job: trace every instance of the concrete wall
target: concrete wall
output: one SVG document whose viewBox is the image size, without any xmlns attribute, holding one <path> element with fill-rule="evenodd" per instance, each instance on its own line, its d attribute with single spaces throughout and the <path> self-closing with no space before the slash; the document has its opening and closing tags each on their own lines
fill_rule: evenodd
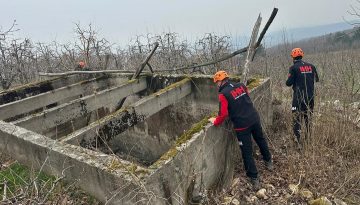
<svg viewBox="0 0 360 205">
<path fill-rule="evenodd" d="M 128 167 L 134 166 L 129 163 L 107 155 L 95 152 L 76 146 L 60 143 L 38 134 L 5 122 L 0 121 L 0 150 L 9 154 L 15 159 L 24 164 L 35 169 L 41 169 L 45 172 L 58 177 L 62 177 L 68 181 L 80 187 L 98 199 L 104 202 L 112 198 L 112 204 L 132 204 L 147 196 L 142 196 L 143 189 L 140 186 L 140 181 L 143 176 L 141 173 L 146 173 L 146 169 L 137 167 L 130 172 Z"/>
<path fill-rule="evenodd" d="M 115 87 L 95 93 L 61 105 L 31 116 L 15 121 L 14 124 L 15 124 L 39 133 L 43 133 L 47 130 L 72 120 L 72 119 L 81 117 L 85 117 L 88 113 L 100 108 L 104 108 L 108 110 L 112 111 L 119 101 L 123 98 L 127 96 L 141 91 L 142 90 L 146 89 L 146 82 L 144 78 L 135 81 L 131 81 L 127 82 Z M 35 126 L 40 125 L 42 126 Z"/>
<path fill-rule="evenodd" d="M 214 189 L 221 189 L 221 187 L 227 187 L 231 182 L 234 170 L 234 164 L 233 155 L 235 152 L 237 144 L 235 138 L 231 132 L 224 132 L 224 129 L 230 129 L 232 127 L 227 124 L 222 125 L 223 129 L 214 127 L 207 123 L 200 132 L 194 134 L 190 140 L 180 146 L 176 146 L 177 154 L 172 158 L 164 159 L 163 163 L 159 163 L 151 167 L 156 170 L 150 175 L 146 182 L 149 189 L 172 202 L 170 204 L 190 204 L 197 197 L 204 193 L 205 189 L 213 188 Z M 164 201 L 158 200 L 155 204 L 165 204 Z"/>
<path fill-rule="evenodd" d="M 235 134 L 232 129 L 232 124 L 228 119 L 219 129 L 207 123 L 207 116 L 203 121 L 199 123 L 192 128 L 194 130 L 201 128 L 199 132 L 193 133 L 191 139 L 182 143 L 183 139 L 178 139 L 185 136 L 179 136 L 175 145 L 149 168 L 156 169 L 149 178 L 147 182 L 150 187 L 159 194 L 163 194 L 164 198 L 169 198 L 172 204 L 180 204 L 189 203 L 203 193 L 205 189 L 214 188 L 220 189 L 229 185 L 233 175 L 234 167 L 234 163 L 242 163 L 239 159 L 240 153 Z M 176 105 L 179 113 L 185 109 L 195 117 L 203 117 L 213 112 L 218 110 L 217 90 L 213 83 L 207 78 L 200 77 L 193 80 L 194 85 L 197 89 L 194 93 Z M 271 124 L 272 110 L 271 104 L 270 79 L 264 79 L 257 81 L 258 86 L 250 90 L 250 95 L 266 127 Z M 161 201 L 156 202 L 160 205 Z"/>
<path fill-rule="evenodd" d="M 15 89 L 7 93 L 3 93 L 3 97 L 6 98 L 6 96 L 13 96 L 15 91 L 23 94 L 21 99 L 13 99 L 14 101 L 6 103 L 7 104 L 0 105 L 0 120 L 13 121 L 22 117 L 26 116 L 30 111 L 32 115 L 33 114 L 41 112 L 44 109 L 57 106 L 61 104 L 65 103 L 83 96 L 89 95 L 114 86 L 122 83 L 129 80 L 125 77 L 123 78 L 119 77 L 103 76 L 99 76 L 101 77 L 85 80 L 71 84 L 73 80 L 69 80 L 64 82 L 63 87 L 59 87 L 61 83 L 55 83 L 52 81 L 47 81 L 43 82 L 35 83 L 28 87 L 20 89 Z M 49 86 L 43 89 L 37 94 L 32 91 L 36 88 L 40 88 L 45 85 Z M 58 80 L 53 80 L 56 82 Z M 68 84 L 64 84 L 67 82 Z"/>
<path fill-rule="evenodd" d="M 158 198 L 153 203 L 158 204 L 167 203 L 178 204 L 189 203 L 195 198 L 201 195 L 205 189 L 215 187 L 219 188 L 226 187 L 232 178 L 234 167 L 234 163 L 242 163 L 239 159 L 240 153 L 235 134 L 232 130 L 232 125 L 229 120 L 220 128 L 215 128 L 206 122 L 206 116 L 217 111 L 218 109 L 217 89 L 208 77 L 192 78 L 193 86 L 193 93 L 187 96 L 172 106 L 165 109 L 157 113 L 144 122 L 129 129 L 124 133 L 118 136 L 110 143 L 115 150 L 121 150 L 127 154 L 150 163 L 156 158 L 160 158 L 149 167 L 155 170 L 153 173 L 146 181 L 149 188 L 161 196 L 168 200 Z M 250 89 L 250 95 L 260 115 L 265 128 L 272 123 L 272 105 L 269 79 L 259 79 L 253 83 L 257 83 L 256 87 Z M 179 129 L 190 128 L 192 124 L 195 124 L 205 117 L 205 123 L 198 126 L 203 126 L 200 132 L 195 132 L 188 142 L 174 147 L 170 146 L 182 141 L 182 133 Z M 168 151 L 159 156 L 164 150 Z M 249 87 L 254 87 L 251 83 Z"/>
<path fill-rule="evenodd" d="M 24 85 L 19 86 L 11 89 L 0 92 L 0 105 L 22 99 L 31 96 L 46 92 L 62 87 L 76 83 L 80 81 L 84 80 L 84 78 L 80 76 L 70 76 L 68 77 L 64 77 L 58 78 L 42 81 L 31 83 Z"/>
<path fill-rule="evenodd" d="M 125 108 L 119 110 L 112 114 L 92 123 L 88 126 L 81 129 L 62 139 L 65 142 L 73 144 L 86 144 L 91 143 L 100 135 L 101 138 L 109 139 L 121 133 L 130 127 L 137 123 L 142 121 L 152 115 L 156 113 L 191 93 L 191 83 L 189 79 L 185 79 L 173 84 L 171 87 L 164 89 L 145 97 L 134 103 Z"/>
<path fill-rule="evenodd" d="M 122 118 L 124 109 L 105 117 L 103 120 L 75 132 L 61 141 L 56 141 L 14 125 L 0 121 L 0 150 L 10 154 L 22 163 L 39 168 L 45 162 L 44 171 L 48 173 L 60 176 L 64 173 L 67 180 L 79 180 L 78 186 L 93 195 L 101 201 L 105 202 L 111 198 L 110 204 L 133 204 L 139 200 L 139 204 L 183 204 L 190 203 L 203 193 L 205 189 L 219 189 L 228 185 L 233 175 L 235 158 L 239 153 L 234 133 L 230 122 L 225 122 L 220 128 L 212 126 L 207 121 L 209 114 L 213 113 L 218 111 L 217 89 L 210 76 L 194 76 L 191 81 L 187 80 L 177 85 L 175 89 L 171 87 L 145 97 L 132 104 L 129 112 L 139 113 L 149 120 L 127 131 L 124 135 L 132 138 L 117 138 L 117 142 L 113 144 L 124 148 L 133 146 L 145 153 L 138 153 L 138 157 L 148 161 L 148 167 L 120 159 L 114 156 L 92 151 L 84 148 L 66 143 L 77 144 L 78 137 L 84 137 L 83 133 L 87 133 L 90 137 L 94 137 L 101 127 Z M 265 125 L 271 124 L 271 103 L 270 80 L 257 81 L 259 85 L 251 91 L 251 96 Z M 156 84 L 147 84 L 148 88 L 152 87 L 156 90 L 180 79 L 185 76 L 157 76 Z M 151 155 L 150 159 L 145 159 L 147 155 Z M 132 140 L 131 145 L 125 144 Z M 36 124 L 32 126 L 40 126 Z"/>
<path fill-rule="evenodd" d="M 256 108 L 259 113 L 262 123 L 264 129 L 267 130 L 272 125 L 273 117 L 272 97 L 271 84 L 271 80 L 268 78 L 264 79 L 258 79 L 260 80 L 256 83 L 260 83 L 262 85 L 251 89 L 250 94 L 252 100 Z"/>
<path fill-rule="evenodd" d="M 138 162 L 149 166 L 161 157 L 174 143 L 178 137 L 183 134 L 183 132 L 191 127 L 195 123 L 201 120 L 199 117 L 195 118 L 194 115 L 186 110 L 182 110 L 177 107 L 190 97 L 186 97 L 177 102 L 147 118 L 144 122 L 141 122 L 132 127 L 130 127 L 122 133 L 116 136 L 107 143 L 114 153 L 124 157 L 131 157 Z"/>
<path fill-rule="evenodd" d="M 213 83 L 208 84 L 209 78 L 208 76 L 197 79 L 192 78 L 192 83 L 191 87 L 192 93 L 178 101 L 174 102 L 168 107 L 152 115 L 143 122 L 139 122 L 134 126 L 130 127 L 122 133 L 116 136 L 107 143 L 110 147 L 112 151 L 120 156 L 131 159 L 144 165 L 150 165 L 161 157 L 175 142 L 177 138 L 194 124 L 210 114 L 212 109 L 217 109 L 217 99 L 216 88 Z M 174 76 L 164 76 L 158 75 L 153 77 L 148 77 L 148 83 L 149 91 L 156 91 L 184 78 L 182 75 Z M 147 109 L 152 109 L 151 106 L 147 106 Z M 202 93 L 200 89 L 205 90 Z M 208 85 L 210 85 L 210 90 Z"/>
</svg>

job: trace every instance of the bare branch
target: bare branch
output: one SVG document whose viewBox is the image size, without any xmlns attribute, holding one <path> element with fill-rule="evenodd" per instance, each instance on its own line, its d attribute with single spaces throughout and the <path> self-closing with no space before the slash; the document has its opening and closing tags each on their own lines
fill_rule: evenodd
<svg viewBox="0 0 360 205">
<path fill-rule="evenodd" d="M 10 27 L 10 28 L 3 32 L 0 31 L 0 40 L 4 40 L 6 35 L 7 35 L 14 32 L 18 31 L 20 29 L 14 29 L 15 27 L 16 25 L 17 27 L 16 20 L 14 20 L 11 26 Z"/>
<path fill-rule="evenodd" d="M 348 10 L 347 13 L 353 16 L 358 17 L 360 18 L 360 8 L 358 6 L 350 5 L 351 10 Z M 356 26 L 360 25 L 360 22 L 350 22 L 343 17 L 344 21 L 346 21 L 348 24 Z M 358 3 L 360 6 L 360 0 L 356 0 Z"/>
</svg>

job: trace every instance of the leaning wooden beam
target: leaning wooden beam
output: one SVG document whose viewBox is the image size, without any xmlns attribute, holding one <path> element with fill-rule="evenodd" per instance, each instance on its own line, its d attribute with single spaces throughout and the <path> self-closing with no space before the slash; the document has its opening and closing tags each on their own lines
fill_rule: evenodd
<svg viewBox="0 0 360 205">
<path fill-rule="evenodd" d="M 137 79 L 147 64 L 149 67 L 149 68 L 153 74 L 153 71 L 151 65 L 150 67 L 149 61 L 155 52 L 159 45 L 158 41 L 157 43 L 156 41 L 153 49 L 152 49 L 150 53 L 142 63 L 139 68 L 138 68 L 134 74 L 131 79 Z M 122 99 L 117 103 L 116 110 L 118 110 L 122 107 L 124 102 L 125 102 L 126 98 L 126 97 Z"/>
<path fill-rule="evenodd" d="M 196 65 L 190 65 L 177 68 L 171 69 L 158 70 L 154 70 L 154 72 L 162 72 L 177 71 L 191 69 L 202 67 L 215 64 L 226 60 L 231 58 L 239 54 L 243 53 L 247 51 L 248 47 L 244 47 L 228 55 L 226 55 L 218 59 L 211 61 Z"/>
<path fill-rule="evenodd" d="M 243 53 L 247 52 L 248 48 L 249 47 L 244 47 L 230 54 L 224 56 L 218 59 L 217 59 L 207 62 L 201 64 L 193 65 L 188 65 L 177 68 L 171 69 L 158 70 L 154 70 L 154 72 L 164 72 L 175 71 L 191 69 L 207 66 L 211 65 L 224 61 L 242 53 Z M 278 11 L 278 9 L 276 8 L 274 8 L 272 13 L 266 25 L 263 29 L 256 44 L 255 48 L 259 47 L 263 38 L 274 19 Z"/>
<path fill-rule="evenodd" d="M 0 105 L 0 120 L 6 119 L 30 112 L 35 110 L 60 101 L 69 98 L 78 96 L 83 95 L 83 96 L 91 94 L 96 90 L 103 87 L 108 84 L 109 78 L 93 78 L 93 79 L 82 81 L 72 85 L 53 90 L 47 92 L 32 96 L 16 101 L 11 102 L 6 104 Z"/>
<path fill-rule="evenodd" d="M 150 53 L 142 63 L 138 69 L 137 69 L 132 78 L 133 79 L 138 78 L 138 77 L 145 67 L 147 65 L 149 65 L 150 70 L 152 71 L 152 69 L 149 63 L 149 61 L 155 52 L 159 45 L 159 43 L 157 42 L 155 42 L 154 47 L 151 51 Z"/>
<path fill-rule="evenodd" d="M 243 78 L 243 83 L 246 84 L 247 78 L 247 74 L 249 70 L 249 65 L 251 60 L 252 62 L 252 57 L 254 53 L 256 42 L 256 40 L 261 23 L 262 17 L 261 19 L 261 15 L 259 15 L 257 20 L 254 26 L 249 44 L 249 48 L 247 52 L 247 56 L 245 62 L 244 69 L 242 74 Z"/>
<path fill-rule="evenodd" d="M 255 46 L 256 49 L 252 57 L 252 61 L 253 60 L 256 54 L 258 46 L 259 47 L 261 43 L 261 42 L 265 35 L 267 31 L 277 14 L 278 10 L 278 8 L 274 8 L 271 15 L 262 31 L 259 36 L 259 37 Z"/>
<path fill-rule="evenodd" d="M 144 120 L 150 116 L 158 112 L 164 108 L 176 102 L 191 93 L 191 79 L 184 79 L 165 88 L 155 93 L 140 100 L 125 108 L 119 110 L 114 113 L 103 118 L 97 121 L 92 123 L 88 126 L 76 131 L 69 135 L 63 138 L 61 141 L 77 145 L 90 142 L 94 139 L 100 134 L 108 138 L 110 138 L 119 134 L 124 131 L 129 127 L 134 125 L 139 122 Z"/>
<path fill-rule="evenodd" d="M 134 73 L 134 71 L 118 70 L 97 70 L 95 71 L 72 71 L 60 73 L 45 73 L 41 72 L 40 71 L 39 76 L 48 76 L 52 77 L 61 76 L 65 76 L 77 74 L 91 74 L 108 73 Z"/>
<path fill-rule="evenodd" d="M 31 116 L 12 122 L 17 125 L 39 133 L 43 133 L 48 130 L 78 117 L 85 116 L 89 113 L 93 111 L 102 107 L 114 107 L 118 101 L 120 99 L 143 90 L 146 89 L 146 78 L 141 78 L 138 80 L 132 80 L 117 87 L 109 89 L 84 97 L 45 111 Z"/>
</svg>

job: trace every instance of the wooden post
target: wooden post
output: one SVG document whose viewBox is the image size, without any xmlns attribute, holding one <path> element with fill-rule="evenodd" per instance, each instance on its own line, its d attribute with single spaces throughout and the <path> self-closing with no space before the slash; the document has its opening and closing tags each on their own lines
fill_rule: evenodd
<svg viewBox="0 0 360 205">
<path fill-rule="evenodd" d="M 254 26 L 249 44 L 247 52 L 247 55 L 244 68 L 242 75 L 243 75 L 242 80 L 243 78 L 243 82 L 246 86 L 247 76 L 247 74 L 249 70 L 249 65 L 252 60 L 252 57 L 254 53 L 256 43 L 256 39 L 258 35 L 259 30 L 261 23 L 261 19 L 262 21 L 261 15 L 259 15 L 257 20 Z"/>
<path fill-rule="evenodd" d="M 157 41 L 154 45 L 154 47 L 150 53 L 147 57 L 142 63 L 138 69 L 137 69 L 132 78 L 133 79 L 138 78 L 138 77 L 144 68 L 148 63 L 151 58 L 155 52 L 159 45 L 159 44 Z M 151 66 L 149 66 L 150 70 L 152 70 Z"/>
<path fill-rule="evenodd" d="M 277 12 L 278 12 L 278 8 L 274 8 L 271 15 L 262 31 L 260 34 L 256 44 L 255 47 L 256 48 L 254 53 L 252 57 L 252 61 L 253 60 L 257 51 L 257 49 L 260 45 L 262 40 L 271 24 L 276 16 Z"/>
<path fill-rule="evenodd" d="M 155 46 L 154 47 L 150 53 L 147 57 L 142 63 L 139 68 L 138 68 L 134 74 L 131 79 L 135 79 L 139 77 L 140 73 L 142 72 L 146 65 L 148 65 L 151 71 L 153 72 L 152 68 L 149 63 L 149 61 L 155 52 L 159 45 L 159 43 L 157 42 L 155 42 Z M 117 105 L 115 110 L 119 110 L 122 106 L 126 99 L 126 97 L 122 99 Z"/>
</svg>

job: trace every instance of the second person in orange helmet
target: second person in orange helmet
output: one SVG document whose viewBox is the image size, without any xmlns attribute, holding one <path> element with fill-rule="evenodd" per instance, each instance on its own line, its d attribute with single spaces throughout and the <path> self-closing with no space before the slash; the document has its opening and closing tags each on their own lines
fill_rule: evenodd
<svg viewBox="0 0 360 205">
<path fill-rule="evenodd" d="M 318 74 L 315 66 L 302 60 L 304 56 L 304 51 L 300 48 L 294 48 L 291 52 L 291 56 L 293 60 L 293 65 L 289 69 L 288 78 L 286 82 L 286 86 L 291 86 L 293 90 L 292 108 L 293 118 L 293 131 L 295 136 L 296 143 L 297 141 L 300 149 L 301 147 L 300 139 L 301 133 L 301 123 L 304 119 L 306 128 L 305 133 L 305 137 L 309 135 L 310 129 L 310 120 L 314 107 L 314 82 L 319 82 Z"/>
</svg>

